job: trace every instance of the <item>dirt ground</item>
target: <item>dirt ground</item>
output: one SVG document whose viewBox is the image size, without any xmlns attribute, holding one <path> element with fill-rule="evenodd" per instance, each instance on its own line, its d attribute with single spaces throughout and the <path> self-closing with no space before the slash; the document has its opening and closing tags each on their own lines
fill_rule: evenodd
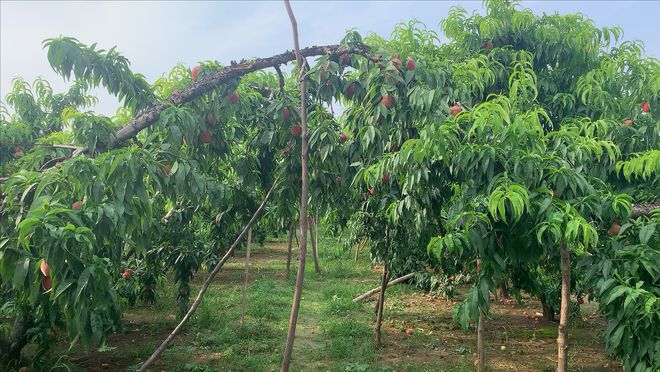
<svg viewBox="0 0 660 372">
<path fill-rule="evenodd" d="M 379 350 L 372 346 L 358 353 L 350 350 L 332 353 L 332 348 L 342 347 L 332 340 L 335 331 L 319 324 L 318 315 L 329 302 L 339 296 L 331 291 L 335 286 L 356 296 L 379 283 L 378 269 L 373 271 L 364 252 L 359 264 L 352 262 L 350 251 L 332 265 L 325 265 L 330 258 L 321 256 L 322 266 L 326 272 L 320 276 L 308 275 L 303 311 L 298 328 L 293 370 L 376 371 L 474 371 L 476 340 L 474 332 L 465 333 L 452 322 L 452 310 L 458 299 L 450 300 L 438 295 L 431 295 L 404 285 L 395 286 L 388 290 L 386 298 L 383 345 Z M 525 297 L 524 304 L 507 301 L 494 302 L 486 327 L 486 346 L 488 371 L 554 371 L 556 364 L 556 345 L 557 323 L 543 320 L 539 302 Z M 210 330 L 194 322 L 177 338 L 165 357 L 160 359 L 150 371 L 277 370 L 286 331 L 286 323 L 289 309 L 288 305 L 278 307 L 278 316 L 270 317 L 277 326 L 272 335 L 259 340 L 268 344 L 236 357 L 237 349 L 243 347 L 238 341 L 199 343 L 200 335 L 226 332 L 237 328 L 236 322 L 216 326 L 211 322 Z M 69 364 L 73 370 L 102 371 L 133 371 L 176 326 L 174 305 L 165 301 L 155 306 L 141 305 L 125 313 L 125 331 L 109 336 L 106 348 L 85 352 L 77 345 L 69 354 Z M 602 333 L 605 328 L 604 320 L 596 313 L 596 304 L 585 303 L 582 308 L 583 319 L 571 324 L 569 357 L 572 371 L 621 371 L 621 364 L 605 356 Z M 267 280 L 288 297 L 282 300 L 287 304 L 292 279 L 287 279 L 283 271 L 286 260 L 286 245 L 271 243 L 252 254 L 251 285 Z M 330 315 L 326 321 L 338 323 L 351 322 L 367 330 L 358 335 L 349 328 L 346 332 L 352 332 L 346 340 L 362 345 L 372 343 L 374 297 L 360 306 L 345 302 L 346 307 L 357 306 L 348 311 Z M 235 293 L 240 291 L 244 260 L 241 253 L 231 260 L 216 279 L 218 287 Z M 208 273 L 200 271 L 193 282 L 199 285 Z M 226 311 L 237 311 L 232 299 L 227 299 Z M 345 274 L 350 264 L 361 265 L 362 269 Z M 413 329 L 413 335 L 405 334 L 408 327 Z M 313 261 L 307 260 L 313 272 Z M 266 325 L 259 320 L 257 328 Z M 66 350 L 62 342 L 59 352 Z M 174 287 L 163 290 L 174 292 Z M 253 343 L 255 337 L 248 335 Z"/>
</svg>

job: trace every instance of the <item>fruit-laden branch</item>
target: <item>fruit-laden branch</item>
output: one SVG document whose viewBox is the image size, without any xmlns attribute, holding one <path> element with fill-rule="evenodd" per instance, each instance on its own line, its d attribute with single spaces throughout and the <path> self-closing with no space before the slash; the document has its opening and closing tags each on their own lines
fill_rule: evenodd
<svg viewBox="0 0 660 372">
<path fill-rule="evenodd" d="M 146 110 L 117 131 L 115 139 L 109 144 L 110 148 L 122 146 L 125 141 L 133 137 L 142 130 L 148 127 L 157 121 L 164 110 L 172 105 L 181 105 L 193 100 L 231 80 L 255 71 L 288 63 L 296 59 L 294 52 L 288 51 L 281 54 L 266 58 L 260 58 L 250 61 L 243 61 L 239 63 L 235 63 L 225 68 L 201 77 L 195 82 L 183 90 L 172 95 L 164 101 Z M 324 55 L 339 55 L 345 53 L 362 55 L 368 58 L 373 58 L 369 55 L 370 47 L 365 44 L 348 47 L 336 45 L 308 47 L 300 50 L 301 55 L 305 57 Z"/>
<path fill-rule="evenodd" d="M 632 208 L 631 217 L 632 218 L 637 218 L 641 216 L 645 216 L 650 214 L 653 210 L 658 209 L 660 209 L 660 202 L 656 202 L 652 203 L 649 203 L 633 204 Z"/>
<path fill-rule="evenodd" d="M 198 294 L 190 308 L 180 322 L 170 334 L 137 371 L 145 371 L 158 357 L 168 346 L 190 318 L 199 306 L 205 293 L 208 289 L 211 283 L 220 270 L 232 254 L 234 250 L 246 235 L 249 230 L 259 217 L 271 196 L 278 182 L 276 178 L 270 189 L 267 193 L 260 205 L 234 242 L 222 258 L 216 265 L 213 270 L 205 281 L 200 289 Z"/>
<path fill-rule="evenodd" d="M 353 299 L 353 302 L 360 302 L 375 294 L 379 292 L 381 288 L 379 285 L 378 287 L 374 288 L 363 294 Z M 387 283 L 386 288 L 400 283 L 408 280 L 414 277 L 416 273 L 410 273 L 408 274 L 393 280 Z"/>
</svg>

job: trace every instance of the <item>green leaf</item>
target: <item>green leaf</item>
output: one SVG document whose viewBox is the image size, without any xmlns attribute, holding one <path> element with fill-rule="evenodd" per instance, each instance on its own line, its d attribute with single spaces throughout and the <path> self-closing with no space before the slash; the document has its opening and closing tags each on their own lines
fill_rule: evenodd
<svg viewBox="0 0 660 372">
<path fill-rule="evenodd" d="M 608 305 L 618 298 L 624 294 L 628 293 L 630 290 L 628 287 L 624 286 L 618 286 L 613 290 L 608 299 L 606 303 L 606 305 Z"/>
<path fill-rule="evenodd" d="M 647 224 L 649 225 L 642 226 L 639 231 L 639 238 L 641 243 L 644 244 L 648 244 L 649 240 L 650 240 L 654 233 L 656 228 L 656 224 Z"/>
<path fill-rule="evenodd" d="M 14 288 L 20 290 L 24 288 L 25 284 L 25 280 L 27 276 L 30 269 L 30 258 L 26 257 L 17 262 L 16 268 L 14 272 L 13 283 Z"/>
</svg>

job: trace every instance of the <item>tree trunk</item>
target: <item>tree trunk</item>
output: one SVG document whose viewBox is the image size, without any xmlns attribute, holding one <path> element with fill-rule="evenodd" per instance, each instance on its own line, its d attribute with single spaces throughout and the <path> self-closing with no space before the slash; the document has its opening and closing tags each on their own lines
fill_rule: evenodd
<svg viewBox="0 0 660 372">
<path fill-rule="evenodd" d="M 477 365 L 477 371 L 481 372 L 485 371 L 485 347 L 484 343 L 485 329 L 485 319 L 483 311 L 480 305 L 479 308 L 479 317 L 477 331 L 477 354 L 478 358 Z M 479 257 L 477 260 L 477 271 L 480 271 L 481 265 L 481 260 Z"/>
<path fill-rule="evenodd" d="M 568 371 L 568 324 L 570 297 L 570 259 L 568 249 L 566 244 L 562 243 L 560 247 L 562 281 L 561 296 L 560 319 L 558 330 L 557 347 L 558 345 L 558 359 L 557 372 L 564 372 Z"/>
<path fill-rule="evenodd" d="M 20 315 L 14 320 L 14 324 L 7 343 L 2 345 L 4 350 L 0 354 L 0 362 L 5 365 L 9 365 L 13 361 L 19 361 L 21 358 L 21 351 L 27 344 L 28 339 L 27 336 L 27 331 L 32 325 L 32 318 L 27 315 Z"/>
<path fill-rule="evenodd" d="M 250 252 L 252 241 L 252 227 L 248 231 L 245 266 L 244 277 L 243 293 L 241 309 L 240 321 L 240 325 L 243 326 L 245 314 L 246 304 L 246 297 L 248 282 L 249 274 L 249 270 Z"/>
<path fill-rule="evenodd" d="M 316 218 L 314 217 L 309 217 L 309 222 L 310 240 L 312 244 L 312 251 L 315 267 L 315 271 L 316 273 L 320 273 L 320 269 L 318 259 L 317 241 L 316 236 Z"/>
<path fill-rule="evenodd" d="M 544 321 L 554 321 L 555 319 L 555 310 L 551 307 L 542 301 L 543 317 Z"/>
<path fill-rule="evenodd" d="M 385 263 L 383 267 L 383 271 L 381 279 L 380 293 L 377 305 L 377 313 L 375 331 L 375 338 L 376 346 L 379 347 L 381 346 L 381 327 L 383 312 L 385 297 L 385 293 L 387 286 L 388 273 L 387 264 Z"/>
<path fill-rule="evenodd" d="M 477 371 L 481 372 L 485 371 L 485 352 L 484 345 L 485 323 L 485 318 L 483 314 L 483 310 L 479 309 L 479 320 L 477 332 L 477 350 L 478 358 Z"/>
<path fill-rule="evenodd" d="M 290 275 L 290 268 L 292 256 L 292 250 L 293 238 L 295 230 L 295 228 L 294 223 L 291 223 L 290 226 L 288 235 L 287 248 L 287 256 L 286 269 L 286 273 L 287 279 Z"/>
<path fill-rule="evenodd" d="M 287 372 L 290 366 L 294 343 L 297 320 L 304 280 L 307 243 L 307 232 L 308 228 L 307 224 L 308 194 L 309 181 L 308 176 L 308 137 L 306 100 L 307 98 L 305 72 L 306 63 L 300 51 L 298 35 L 297 23 L 289 2 L 289 0 L 284 0 L 286 10 L 291 22 L 295 52 L 297 63 L 300 69 L 299 73 L 299 77 L 301 93 L 301 125 L 302 129 L 301 138 L 301 198 L 299 216 L 300 214 L 300 239 L 299 262 L 296 279 L 294 295 L 290 317 L 287 336 L 281 369 L 281 372 Z"/>
<path fill-rule="evenodd" d="M 503 280 L 498 287 L 496 292 L 498 301 L 502 301 L 505 300 L 510 299 L 510 297 L 507 284 L 505 280 Z"/>
</svg>

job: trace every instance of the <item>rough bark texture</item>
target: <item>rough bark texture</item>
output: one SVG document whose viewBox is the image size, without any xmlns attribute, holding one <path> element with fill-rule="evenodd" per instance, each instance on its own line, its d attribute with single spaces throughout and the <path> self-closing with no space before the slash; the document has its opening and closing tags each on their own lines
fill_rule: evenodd
<svg viewBox="0 0 660 372">
<path fill-rule="evenodd" d="M 289 230 L 288 236 L 287 247 L 287 253 L 286 272 L 287 278 L 288 278 L 290 274 L 290 270 L 292 255 L 292 251 L 293 239 L 295 228 L 295 227 L 294 223 L 291 223 Z"/>
<path fill-rule="evenodd" d="M 485 320 L 484 313 L 480 305 L 479 308 L 479 317 L 477 331 L 477 358 L 478 356 L 477 365 L 477 371 L 480 372 L 485 371 L 485 347 L 484 343 L 485 329 Z M 481 265 L 481 261 L 480 257 L 477 261 L 477 270 L 480 271 Z"/>
<path fill-rule="evenodd" d="M 247 290 L 249 275 L 250 253 L 252 240 L 252 227 L 248 231 L 247 243 L 246 252 L 246 257 L 244 275 L 244 280 L 243 287 L 242 300 L 240 320 L 240 325 L 243 326 L 244 322 L 245 313 L 246 305 L 246 298 Z"/>
<path fill-rule="evenodd" d="M 2 345 L 2 353 L 0 353 L 0 362 L 4 365 L 9 365 L 13 361 L 19 361 L 21 357 L 21 351 L 27 344 L 28 339 L 26 331 L 32 326 L 32 319 L 26 315 L 20 315 L 14 320 L 14 324 L 9 338 L 7 343 Z"/>
<path fill-rule="evenodd" d="M 264 198 L 260 205 L 234 242 L 223 257 L 216 265 L 213 270 L 200 288 L 199 292 L 192 305 L 180 322 L 170 334 L 145 362 L 142 365 L 137 371 L 143 372 L 151 365 L 173 340 L 194 313 L 201 303 L 203 297 L 214 278 L 229 258 L 235 249 L 245 236 L 250 228 L 259 217 L 277 184 L 278 180 L 276 179 Z"/>
<path fill-rule="evenodd" d="M 553 308 L 546 304 L 542 301 L 543 317 L 544 321 L 554 321 L 555 319 L 555 311 Z"/>
<path fill-rule="evenodd" d="M 353 302 L 360 302 L 366 299 L 379 292 L 382 286 L 378 286 L 353 299 Z M 395 285 L 413 278 L 415 275 L 415 273 L 410 273 L 408 274 L 403 276 L 395 279 L 386 284 L 387 287 Z"/>
<path fill-rule="evenodd" d="M 500 285 L 496 290 L 497 298 L 500 301 L 510 299 L 510 297 L 506 281 L 503 281 Z"/>
<path fill-rule="evenodd" d="M 568 324 L 570 297 L 570 259 L 568 249 L 565 243 L 560 246 L 562 280 L 561 297 L 560 320 L 558 330 L 557 347 L 558 345 L 558 357 L 557 372 L 568 372 Z"/>
<path fill-rule="evenodd" d="M 641 216 L 645 216 L 650 214 L 654 209 L 660 209 L 660 200 L 659 202 L 649 203 L 633 204 L 632 208 L 631 217 L 633 218 L 637 218 Z"/>
<path fill-rule="evenodd" d="M 287 13 L 291 22 L 294 46 L 297 63 L 300 68 L 300 75 L 299 75 L 301 94 L 301 125 L 302 129 L 301 138 L 301 199 L 299 215 L 300 215 L 300 239 L 299 260 L 294 295 L 289 323 L 286 343 L 281 368 L 281 372 L 287 372 L 290 367 L 291 359 L 294 343 L 297 320 L 302 292 L 305 270 L 307 242 L 307 215 L 308 193 L 309 182 L 308 175 L 308 138 L 306 99 L 307 99 L 306 83 L 304 75 L 306 70 L 304 57 L 300 50 L 299 44 L 297 24 L 296 20 L 288 0 L 284 0 Z"/>
<path fill-rule="evenodd" d="M 318 259 L 317 238 L 317 228 L 316 221 L 317 221 L 316 217 L 310 217 L 309 226 L 310 234 L 310 238 L 312 245 L 312 253 L 314 261 L 315 267 L 315 271 L 317 274 L 320 273 L 320 268 Z"/>
<path fill-rule="evenodd" d="M 485 323 L 485 318 L 483 314 L 483 310 L 479 309 L 479 320 L 477 334 L 477 355 L 478 353 L 477 371 L 480 372 L 485 371 L 485 350 L 484 345 Z"/>
<path fill-rule="evenodd" d="M 388 271 L 386 263 L 383 267 L 383 271 L 381 279 L 380 291 L 377 306 L 377 313 L 375 331 L 375 342 L 377 347 L 381 347 L 381 328 L 383 312 L 385 297 L 385 292 L 387 287 Z"/>
</svg>

